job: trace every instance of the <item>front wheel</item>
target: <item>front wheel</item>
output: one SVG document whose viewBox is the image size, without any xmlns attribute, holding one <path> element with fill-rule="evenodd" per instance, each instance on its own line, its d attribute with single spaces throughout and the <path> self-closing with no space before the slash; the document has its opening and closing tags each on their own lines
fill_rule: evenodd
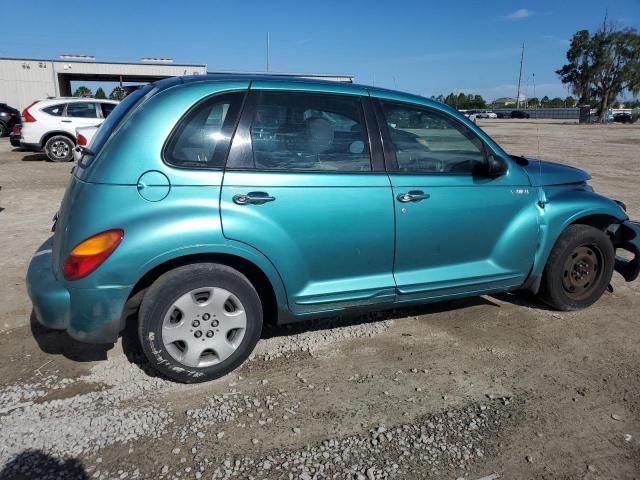
<svg viewBox="0 0 640 480">
<path fill-rule="evenodd" d="M 152 367 L 173 380 L 186 383 L 202 382 L 221 377 L 241 365 L 250 355 L 260 337 L 263 318 L 262 305 L 258 294 L 248 279 L 239 272 L 227 266 L 216 264 L 195 264 L 177 268 L 161 276 L 146 292 L 139 313 L 139 336 L 142 348 Z"/>
<path fill-rule="evenodd" d="M 539 296 L 546 303 L 556 309 L 564 311 L 576 310 L 588 307 L 597 301 L 605 291 L 611 280 L 614 268 L 615 258 L 615 252 L 612 244 L 606 233 L 596 228 L 585 225 L 571 225 L 561 235 L 552 250 L 544 270 Z"/>
</svg>

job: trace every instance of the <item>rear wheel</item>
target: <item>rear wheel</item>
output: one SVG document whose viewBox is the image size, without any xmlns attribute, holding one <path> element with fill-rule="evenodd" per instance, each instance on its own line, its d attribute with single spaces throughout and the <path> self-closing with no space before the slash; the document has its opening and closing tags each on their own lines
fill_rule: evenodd
<svg viewBox="0 0 640 480">
<path fill-rule="evenodd" d="M 49 160 L 56 162 L 68 162 L 73 160 L 73 149 L 75 145 L 71 139 L 65 136 L 60 135 L 56 135 L 47 140 L 45 144 L 44 150 Z"/>
<path fill-rule="evenodd" d="M 262 325 L 262 306 L 256 290 L 246 277 L 239 272 L 227 266 L 215 264 L 196 264 L 177 268 L 163 275 L 152 285 L 144 296 L 139 315 L 139 336 L 143 351 L 153 367 L 166 376 L 176 381 L 190 383 L 206 381 L 221 377 L 241 365 L 251 353 L 260 337 Z"/>
<path fill-rule="evenodd" d="M 544 270 L 539 297 L 545 302 L 556 309 L 567 311 L 585 308 L 596 302 L 604 292 L 611 280 L 615 261 L 615 254 L 613 246 L 606 233 L 593 227 L 585 225 L 572 225 L 565 230 L 556 243 L 550 255 Z"/>
<path fill-rule="evenodd" d="M 6 125 L 2 123 L 0 123 L 0 137 L 3 137 L 7 135 L 9 131 Z"/>
</svg>

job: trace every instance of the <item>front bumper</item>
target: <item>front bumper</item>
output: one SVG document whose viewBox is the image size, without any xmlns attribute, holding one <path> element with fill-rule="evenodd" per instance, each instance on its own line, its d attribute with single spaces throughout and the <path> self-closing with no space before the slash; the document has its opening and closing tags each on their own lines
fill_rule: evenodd
<svg viewBox="0 0 640 480">
<path fill-rule="evenodd" d="M 623 276 L 626 281 L 633 281 L 640 275 L 640 222 L 625 221 L 620 224 L 613 235 L 613 243 L 615 248 L 625 250 L 633 254 L 633 258 L 629 259 L 617 256 L 615 262 L 615 270 Z"/>
<path fill-rule="evenodd" d="M 53 329 L 66 330 L 70 336 L 82 342 L 95 343 L 112 343 L 116 341 L 123 325 L 122 313 L 130 292 L 130 287 L 68 288 L 55 278 L 52 266 L 52 246 L 53 236 L 41 246 L 31 260 L 28 270 L 26 282 L 36 318 L 42 325 Z"/>
</svg>

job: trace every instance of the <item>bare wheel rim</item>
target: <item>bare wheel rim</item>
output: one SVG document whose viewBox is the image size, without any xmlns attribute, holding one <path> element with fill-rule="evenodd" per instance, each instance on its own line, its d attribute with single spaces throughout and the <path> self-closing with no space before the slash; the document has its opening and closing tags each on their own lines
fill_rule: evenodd
<svg viewBox="0 0 640 480">
<path fill-rule="evenodd" d="M 602 261 L 603 257 L 600 249 L 593 245 L 583 245 L 575 248 L 569 255 L 565 261 L 562 273 L 563 277 L 562 282 L 565 293 L 568 297 L 574 300 L 582 300 L 588 297 L 599 283 L 602 273 Z"/>
<path fill-rule="evenodd" d="M 223 362 L 235 352 L 243 340 L 247 327 L 247 319 L 245 310 L 239 299 L 232 293 L 225 289 L 217 287 L 203 287 L 189 291 L 175 300 L 164 316 L 162 327 L 162 341 L 165 348 L 172 358 L 185 366 L 202 368 Z"/>
<path fill-rule="evenodd" d="M 66 158 L 70 152 L 70 148 L 67 142 L 59 140 L 52 143 L 50 147 L 51 151 L 56 158 Z"/>
</svg>

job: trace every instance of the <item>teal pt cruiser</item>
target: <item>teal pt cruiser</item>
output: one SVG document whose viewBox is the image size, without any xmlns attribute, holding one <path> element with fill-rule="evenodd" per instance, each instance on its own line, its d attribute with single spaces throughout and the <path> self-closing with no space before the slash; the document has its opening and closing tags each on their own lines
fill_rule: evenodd
<svg viewBox="0 0 640 480">
<path fill-rule="evenodd" d="M 115 342 L 128 323 L 134 321 L 142 348 L 152 366 L 167 377 L 180 382 L 201 382 L 219 377 L 240 366 L 253 350 L 266 322 L 280 324 L 364 309 L 377 309 L 513 290 L 531 291 L 556 310 L 575 310 L 594 304 L 609 286 L 614 269 L 631 282 L 640 271 L 640 224 L 629 221 L 624 204 L 597 194 L 588 184 L 589 174 L 571 167 L 509 155 L 483 131 L 451 108 L 418 96 L 366 86 L 267 76 L 201 76 L 168 79 L 146 86 L 129 95 L 106 120 L 75 167 L 54 224 L 54 235 L 35 252 L 26 279 L 38 322 L 85 342 Z"/>
</svg>

